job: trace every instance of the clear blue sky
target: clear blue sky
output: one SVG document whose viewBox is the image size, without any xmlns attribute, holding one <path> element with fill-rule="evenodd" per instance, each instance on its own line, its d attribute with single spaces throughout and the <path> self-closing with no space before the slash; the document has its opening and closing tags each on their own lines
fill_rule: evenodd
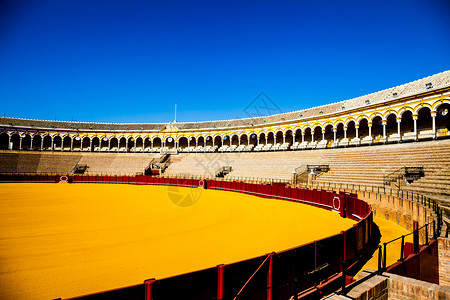
<svg viewBox="0 0 450 300">
<path fill-rule="evenodd" d="M 263 90 L 283 112 L 292 111 L 349 99 L 425 77 L 450 68 L 450 5 L 446 0 L 362 1 L 220 1 L 84 0 L 2 0 L 0 4 L 0 114 L 12 117 L 107 122 L 168 122 L 173 120 L 174 103 L 178 104 L 178 121 L 214 120 L 246 117 L 244 109 Z"/>
</svg>

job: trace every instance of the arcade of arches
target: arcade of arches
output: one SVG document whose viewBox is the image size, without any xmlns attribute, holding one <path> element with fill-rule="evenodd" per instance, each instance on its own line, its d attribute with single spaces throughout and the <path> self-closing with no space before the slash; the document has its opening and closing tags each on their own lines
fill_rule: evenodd
<svg viewBox="0 0 450 300">
<path fill-rule="evenodd" d="M 450 99 L 440 99 L 432 103 L 421 103 L 414 108 L 404 105 L 395 110 L 390 109 L 370 114 L 362 113 L 337 119 L 327 119 L 308 124 L 296 123 L 252 130 L 248 128 L 240 131 L 232 131 L 218 130 L 214 132 L 185 133 L 176 131 L 172 132 L 141 133 L 135 134 L 106 134 L 74 132 L 61 133 L 48 131 L 44 133 L 36 129 L 32 130 L 4 129 L 0 136 L 0 149 L 21 150 L 90 151 L 113 152 L 156 152 L 162 149 L 175 149 L 187 152 L 212 151 L 236 151 L 320 148 L 327 148 L 352 145 L 371 144 L 412 140 L 440 138 L 450 136 Z"/>
</svg>

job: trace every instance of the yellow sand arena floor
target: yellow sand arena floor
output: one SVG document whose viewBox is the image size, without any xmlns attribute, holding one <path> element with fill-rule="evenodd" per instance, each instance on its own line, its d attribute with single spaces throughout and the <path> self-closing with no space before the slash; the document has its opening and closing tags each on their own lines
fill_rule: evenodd
<svg viewBox="0 0 450 300">
<path fill-rule="evenodd" d="M 391 241 L 403 235 L 407 235 L 411 232 L 391 221 L 387 220 L 381 216 L 374 216 L 373 220 L 380 230 L 381 235 L 381 239 L 380 244 L 383 248 L 383 243 Z M 387 250 L 386 265 L 389 266 L 393 264 L 398 261 L 400 257 L 401 245 L 401 239 L 387 245 Z M 373 256 L 364 266 L 361 270 L 369 269 L 378 270 L 378 251 L 376 251 Z M 414 238 L 410 235 L 405 238 L 405 242 L 408 242 L 412 243 Z"/>
<path fill-rule="evenodd" d="M 238 193 L 208 190 L 151 186 L 84 184 L 0 184 L 0 299 L 49 299 L 70 297 L 140 283 L 149 277 L 161 278 L 243 259 L 285 249 L 335 234 L 352 226 L 354 222 L 347 219 L 341 219 L 338 214 L 309 206 L 290 202 L 260 198 Z"/>
</svg>

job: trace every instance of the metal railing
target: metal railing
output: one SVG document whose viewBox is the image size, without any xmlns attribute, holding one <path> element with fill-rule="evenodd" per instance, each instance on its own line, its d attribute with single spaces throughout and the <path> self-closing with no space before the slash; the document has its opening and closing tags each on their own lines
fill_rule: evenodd
<svg viewBox="0 0 450 300">
<path fill-rule="evenodd" d="M 435 212 L 437 220 L 436 224 L 438 232 L 437 232 L 440 236 L 440 231 L 443 224 L 443 211 L 437 201 L 431 197 L 425 196 L 421 194 L 416 192 L 399 189 L 395 189 L 383 186 L 376 186 L 353 184 L 348 183 L 346 184 L 341 183 L 321 182 L 314 182 L 309 185 L 306 184 L 301 186 L 312 188 L 319 188 L 334 189 L 345 190 L 368 192 L 374 193 L 382 195 L 392 196 L 417 203 L 427 207 Z"/>
<path fill-rule="evenodd" d="M 410 177 L 411 178 L 417 179 L 417 177 L 423 177 L 424 175 L 424 171 L 423 166 L 413 167 L 407 167 L 405 166 L 383 177 L 383 184 L 385 185 L 389 185 L 390 183 L 400 179 L 406 178 Z"/>
<path fill-rule="evenodd" d="M 416 254 L 420 252 L 420 243 L 419 238 L 421 230 L 425 230 L 422 235 L 424 240 L 422 246 L 429 245 L 430 239 L 435 239 L 438 235 L 438 229 L 434 220 L 426 224 L 421 227 L 414 230 L 410 233 L 405 235 L 400 236 L 387 242 L 383 242 L 383 250 L 381 250 L 381 245 L 379 245 L 378 252 L 378 272 L 381 273 L 387 270 L 387 246 L 397 241 L 401 241 L 399 258 L 397 261 L 403 262 L 405 259 L 405 239 L 409 236 L 413 235 L 413 250 L 410 252 Z M 431 229 L 431 235 L 429 234 Z"/>
</svg>

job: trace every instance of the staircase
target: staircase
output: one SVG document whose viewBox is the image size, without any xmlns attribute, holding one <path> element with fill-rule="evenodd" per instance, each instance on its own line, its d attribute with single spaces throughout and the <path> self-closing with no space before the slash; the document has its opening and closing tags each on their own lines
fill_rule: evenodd
<svg viewBox="0 0 450 300">
<path fill-rule="evenodd" d="M 224 166 L 215 171 L 215 177 L 219 177 L 222 178 L 224 177 L 232 171 L 232 167 L 230 166 Z"/>
<path fill-rule="evenodd" d="M 171 163 L 170 156 L 171 154 L 167 153 L 160 156 L 162 157 L 157 158 L 153 158 L 145 169 L 144 174 L 147 175 L 161 175 L 167 168 L 170 164 Z"/>
<path fill-rule="evenodd" d="M 294 184 L 303 183 L 308 183 L 309 175 L 313 175 L 314 180 L 318 175 L 319 175 L 330 170 L 329 165 L 302 165 L 302 166 L 295 168 L 293 174 L 293 182 Z"/>
<path fill-rule="evenodd" d="M 424 171 L 423 166 L 417 167 L 407 167 L 405 166 L 383 177 L 383 184 L 386 185 L 394 185 L 394 187 L 399 188 L 407 183 L 411 183 L 420 178 L 424 176 Z"/>
</svg>

